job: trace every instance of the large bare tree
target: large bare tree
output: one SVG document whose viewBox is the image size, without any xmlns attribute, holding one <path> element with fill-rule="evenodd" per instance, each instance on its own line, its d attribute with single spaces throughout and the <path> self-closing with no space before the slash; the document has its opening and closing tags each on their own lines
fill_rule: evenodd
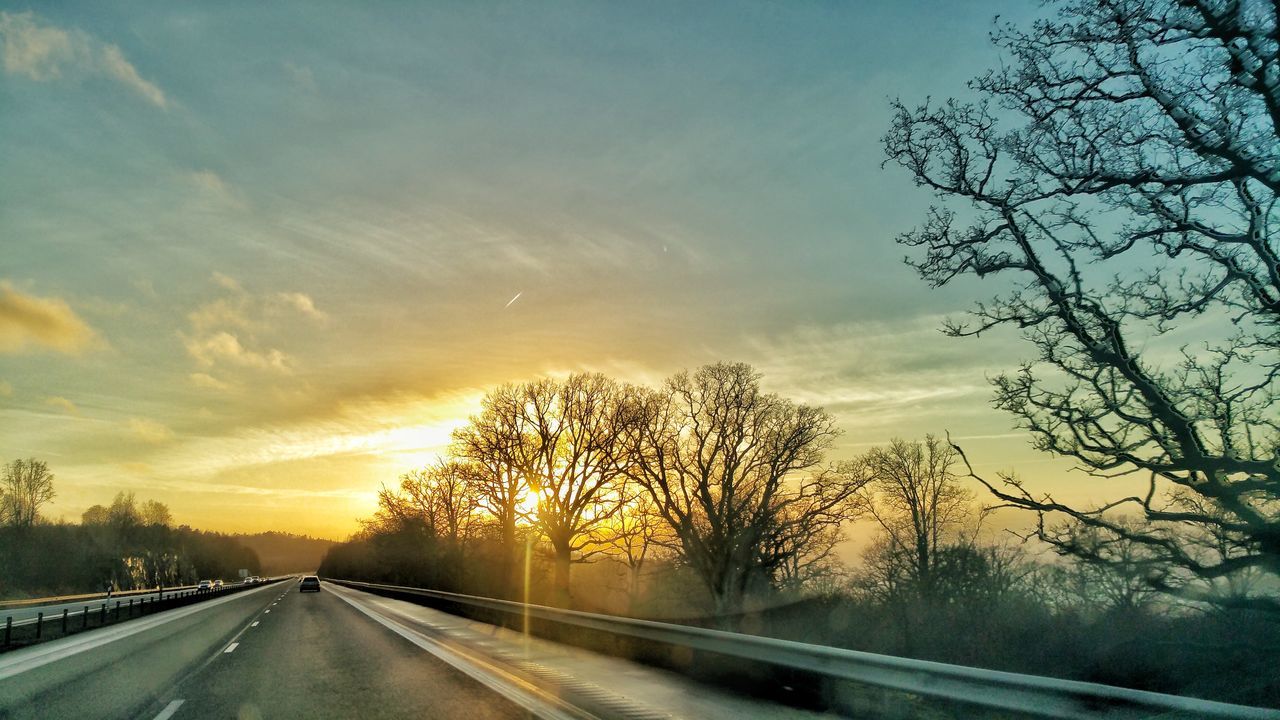
<svg viewBox="0 0 1280 720">
<path fill-rule="evenodd" d="M 619 495 L 612 491 L 626 469 L 628 461 L 623 434 L 629 388 L 600 374 L 579 373 L 562 380 L 545 379 L 520 385 L 523 426 L 529 430 L 522 435 L 521 463 L 537 499 L 536 520 L 539 531 L 548 539 L 554 554 L 554 594 L 559 605 L 569 602 L 571 564 L 576 555 L 579 560 L 606 549 L 593 541 L 596 532 L 624 507 Z"/>
<path fill-rule="evenodd" d="M 1171 569 L 1156 581 L 1191 594 L 1251 568 L 1280 574 L 1280 431 L 1276 381 L 1280 368 L 1280 259 L 1276 236 L 1280 164 L 1280 60 L 1275 3 L 1230 0 L 1078 0 L 1057 4 L 1057 14 L 1025 29 L 1002 24 L 993 36 L 1007 57 L 1001 69 L 976 79 L 971 86 L 988 101 L 897 106 L 885 143 L 889 158 L 944 201 L 899 241 L 918 250 L 911 263 L 932 285 L 943 286 L 964 275 L 996 280 L 1004 292 L 945 329 L 954 336 L 975 336 L 1002 328 L 1016 328 L 1038 353 L 1018 371 L 995 377 L 995 402 L 1033 434 L 1038 449 L 1073 459 L 1088 473 L 1104 477 L 1138 475 L 1147 489 L 1098 506 L 1074 507 L 1009 476 L 989 487 L 1005 503 L 1039 514 L 1039 536 L 1067 553 L 1086 551 L 1073 530 L 1083 528 L 1141 545 Z"/>
<path fill-rule="evenodd" d="M 15 527 L 32 527 L 39 519 L 41 507 L 51 501 L 55 496 L 53 485 L 54 476 L 49 470 L 46 462 L 32 458 L 15 460 L 5 465 L 0 480 L 0 523 Z"/>
<path fill-rule="evenodd" d="M 803 475 L 821 465 L 823 454 L 837 434 L 831 417 L 823 409 L 796 404 L 760 390 L 758 373 L 744 363 L 720 363 L 673 375 L 661 389 L 637 392 L 632 422 L 628 424 L 631 459 L 630 473 L 643 485 L 674 535 L 673 549 L 703 580 L 720 618 L 739 612 L 752 579 L 769 579 L 780 557 L 769 545 L 796 530 L 815 526 L 814 519 L 828 516 L 835 522 L 851 513 L 859 478 L 836 472 Z M 802 549 L 807 539 L 803 534 L 778 543 L 778 547 Z"/>
</svg>

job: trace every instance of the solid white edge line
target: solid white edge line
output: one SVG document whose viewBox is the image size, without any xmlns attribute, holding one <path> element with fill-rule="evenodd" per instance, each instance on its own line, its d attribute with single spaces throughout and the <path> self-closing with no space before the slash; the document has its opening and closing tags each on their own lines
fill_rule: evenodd
<svg viewBox="0 0 1280 720">
<path fill-rule="evenodd" d="M 550 701 L 537 696 L 534 691 L 516 686 L 509 681 L 499 677 L 495 669 L 485 669 L 475 661 L 460 654 L 435 641 L 400 624 L 358 603 L 341 592 L 333 592 L 333 594 L 370 618 L 467 675 L 516 704 L 539 717 L 549 720 L 580 720 L 585 714 L 572 714 L 554 705 Z"/>
<path fill-rule="evenodd" d="M 0 681 L 44 665 L 151 629 L 234 600 L 246 597 L 255 591 L 251 590 L 244 593 L 237 593 L 187 606 L 164 611 L 156 615 L 102 628 L 91 630 L 26 648 L 22 648 L 0 655 Z"/>
<path fill-rule="evenodd" d="M 184 699 L 175 699 L 169 703 L 157 714 L 153 720 L 168 720 L 175 714 L 178 709 L 185 701 Z"/>
</svg>

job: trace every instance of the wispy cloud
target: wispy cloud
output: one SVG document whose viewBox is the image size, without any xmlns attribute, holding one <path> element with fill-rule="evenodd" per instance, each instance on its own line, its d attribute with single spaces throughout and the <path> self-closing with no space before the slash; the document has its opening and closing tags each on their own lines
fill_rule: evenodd
<svg viewBox="0 0 1280 720">
<path fill-rule="evenodd" d="M 160 444 L 172 439 L 173 433 L 171 429 L 161 423 L 148 419 L 135 417 L 128 420 L 128 428 L 133 435 L 145 442 L 152 444 Z"/>
<path fill-rule="evenodd" d="M 141 95 L 157 107 L 166 108 L 168 103 L 166 96 L 157 86 L 141 77 L 134 66 L 125 59 L 120 49 L 114 45 L 105 45 L 102 49 L 100 54 L 102 67 L 108 75 Z"/>
<path fill-rule="evenodd" d="M 270 334 L 275 330 L 284 314 L 298 314 L 318 322 L 325 322 L 329 316 L 318 308 L 310 295 L 292 290 L 259 295 L 250 292 L 236 279 L 219 272 L 213 272 L 212 281 L 225 291 L 224 295 L 199 305 L 187 315 L 191 331 L 180 335 L 189 354 L 204 368 L 210 368 L 220 363 L 247 368 L 266 369 L 287 373 L 292 370 L 294 359 L 280 349 L 270 347 L 262 348 L 256 336 Z M 196 373 L 190 377 L 198 386 L 225 390 L 226 384 L 207 373 Z M 249 346 L 258 345 L 260 349 Z"/>
<path fill-rule="evenodd" d="M 99 339 L 95 331 L 76 314 L 64 300 L 52 297 L 44 298 L 22 293 L 6 282 L 0 281 L 0 353 L 20 352 L 30 347 L 40 347 L 70 354 L 78 353 L 93 346 Z"/>
<path fill-rule="evenodd" d="M 208 336 L 198 337 L 183 337 L 187 352 L 204 367 L 212 367 L 220 361 L 243 367 L 274 370 L 285 373 L 290 372 L 291 360 L 286 354 L 276 348 L 260 352 L 246 348 L 235 335 L 225 331 L 220 331 Z"/>
<path fill-rule="evenodd" d="M 133 91 L 152 104 L 163 109 L 168 107 L 169 102 L 164 92 L 153 83 L 143 78 L 117 45 L 101 42 L 80 30 L 60 28 L 40 21 L 32 11 L 20 13 L 0 12 L 0 37 L 3 41 L 3 66 L 6 73 L 39 82 L 55 81 L 72 74 L 106 77 Z"/>
<path fill-rule="evenodd" d="M 312 298 L 306 294 L 298 292 L 282 292 L 275 295 L 279 302 L 303 315 L 315 320 L 322 321 L 327 320 L 327 314 L 317 309 Z"/>
<path fill-rule="evenodd" d="M 202 373 L 198 372 L 189 374 L 189 378 L 194 385 L 201 388 L 217 390 L 226 390 L 230 389 L 231 385 L 207 373 Z"/>
<path fill-rule="evenodd" d="M 216 172 L 205 169 L 186 174 L 186 179 L 194 191 L 197 201 L 204 209 L 213 210 L 242 209 L 246 207 L 246 202 L 241 192 Z M 216 272 L 216 276 L 227 277 Z"/>
<path fill-rule="evenodd" d="M 239 471 L 294 462 L 345 456 L 367 456 L 393 462 L 403 470 L 419 466 L 446 452 L 453 432 L 479 405 L 481 392 L 470 390 L 431 398 L 403 398 L 354 402 L 329 417 L 318 417 L 280 425 L 249 428 L 221 436 L 196 438 L 176 445 L 153 459 L 159 469 L 173 474 L 208 478 L 224 472 Z"/>
<path fill-rule="evenodd" d="M 45 405 L 59 409 L 68 414 L 75 416 L 80 416 L 79 408 L 70 400 L 64 397 L 58 396 L 50 396 L 45 399 Z"/>
</svg>

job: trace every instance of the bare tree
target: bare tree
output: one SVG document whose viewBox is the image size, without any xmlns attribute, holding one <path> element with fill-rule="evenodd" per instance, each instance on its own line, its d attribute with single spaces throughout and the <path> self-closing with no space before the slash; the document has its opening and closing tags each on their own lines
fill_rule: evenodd
<svg viewBox="0 0 1280 720">
<path fill-rule="evenodd" d="M 55 496 L 53 485 L 54 476 L 50 473 L 46 463 L 32 458 L 15 460 L 4 466 L 3 474 L 0 478 L 0 523 L 15 527 L 31 527 L 39 520 L 41 507 L 51 501 Z"/>
<path fill-rule="evenodd" d="M 1070 533 L 1083 527 L 1141 544 L 1175 572 L 1163 576 L 1164 588 L 1188 592 L 1252 568 L 1280 574 L 1280 431 L 1277 396 L 1280 352 L 1280 253 L 1275 236 L 1280 170 L 1280 65 L 1275 4 L 1229 0 L 1077 0 L 1059 4 L 1059 14 L 1026 30 L 1001 25 L 994 36 L 1009 61 L 972 84 L 1021 124 L 1004 131 L 987 104 L 895 105 L 896 117 L 885 141 L 889 160 L 906 168 L 918 183 L 956 205 L 931 210 L 923 225 L 899 239 L 920 252 L 911 263 L 935 287 L 965 275 L 1001 279 L 1011 290 L 974 309 L 971 320 L 946 325 L 952 336 L 975 336 L 1002 327 L 1017 328 L 1038 353 L 1036 360 L 994 380 L 996 406 L 1013 414 L 1044 451 L 1071 458 L 1086 472 L 1106 478 L 1137 473 L 1147 481 L 1146 491 L 1094 507 L 1075 507 L 1033 491 L 1011 475 L 987 485 L 1003 503 L 1039 514 L 1038 536 L 1066 553 L 1079 550 Z M 1144 520 L 1122 524 L 1116 509 Z M 1260 597 L 1255 604 L 1278 608 Z"/>
<path fill-rule="evenodd" d="M 519 581 L 515 574 L 515 553 L 517 549 L 517 524 L 524 516 L 523 508 L 530 489 L 527 474 L 527 450 L 531 442 L 527 436 L 531 431 L 526 422 L 521 389 L 508 383 L 492 391 L 483 399 L 481 413 L 472 417 L 467 425 L 454 432 L 452 455 L 472 464 L 475 470 L 469 483 L 474 489 L 479 509 L 491 516 L 498 527 L 499 540 L 504 552 L 504 567 L 501 572 L 508 585 L 508 592 L 514 594 Z"/>
<path fill-rule="evenodd" d="M 401 475 L 399 485 L 395 488 L 383 487 L 379 492 L 378 510 L 366 524 L 372 527 L 390 528 L 408 522 L 421 523 L 435 537 L 447 540 L 460 548 L 473 537 L 480 499 L 478 493 L 481 471 L 476 465 L 456 460 L 440 459 L 436 463 L 420 469 L 415 469 Z"/>
<path fill-rule="evenodd" d="M 746 363 L 706 365 L 692 374 L 682 372 L 669 379 L 662 390 L 638 392 L 629 429 L 632 475 L 643 485 L 676 538 L 672 548 L 698 573 L 712 598 L 717 615 L 724 617 L 740 610 L 750 582 L 771 576 L 777 556 L 769 554 L 767 544 L 821 515 L 841 516 L 852 511 L 858 478 L 834 473 L 804 480 L 797 476 L 818 466 L 837 431 L 830 416 L 822 409 L 795 404 L 759 389 L 759 375 Z M 784 544 L 803 545 L 804 538 Z"/>
<path fill-rule="evenodd" d="M 843 526 L 867 509 L 857 493 L 870 481 L 870 477 L 858 463 L 841 463 L 833 468 L 825 469 L 790 481 L 793 495 L 779 507 L 761 544 L 758 563 L 778 588 L 795 592 L 809 590 L 833 590 L 845 576 L 843 564 L 836 558 L 835 550 L 846 539 Z"/>
<path fill-rule="evenodd" d="M 1041 591 L 1050 594 L 1050 604 L 1096 611 L 1130 613 L 1151 607 L 1158 594 L 1151 576 L 1167 573 L 1168 568 L 1142 544 L 1093 528 L 1083 527 L 1060 533 L 1064 537 L 1069 537 L 1076 546 L 1066 562 L 1053 565 L 1042 570 L 1041 579 L 1048 587 Z M 1121 518 L 1116 523 L 1126 523 Z"/>
<path fill-rule="evenodd" d="M 642 576 L 647 563 L 654 553 L 671 544 L 673 540 L 669 528 L 658 512 L 652 499 L 641 485 L 627 475 L 619 478 L 612 490 L 612 494 L 620 510 L 612 514 L 609 522 L 593 530 L 591 541 L 602 548 L 605 553 L 621 561 L 627 567 L 628 585 L 628 602 L 632 608 L 640 595 Z"/>
<path fill-rule="evenodd" d="M 935 567 L 943 549 L 949 545 L 971 543 L 981 523 L 982 511 L 976 506 L 973 493 L 961 485 L 953 471 L 957 453 L 947 444 L 930 434 L 923 442 L 894 439 L 889 446 L 872 448 L 860 458 L 861 467 L 871 480 L 861 491 L 869 513 L 879 525 L 885 536 L 882 563 L 897 562 L 903 566 L 891 571 L 907 580 L 922 598 L 931 598 L 934 594 Z"/>
<path fill-rule="evenodd" d="M 516 388 L 518 420 L 510 425 L 515 432 L 510 439 L 513 458 L 536 497 L 535 526 L 547 539 L 554 555 L 554 595 L 558 604 L 565 605 L 569 602 L 571 562 L 605 550 L 593 541 L 594 531 L 608 522 L 623 506 L 610 488 L 623 474 L 627 460 L 622 438 L 628 388 L 600 374 L 574 374 L 563 380 L 547 379 L 522 384 Z"/>
</svg>

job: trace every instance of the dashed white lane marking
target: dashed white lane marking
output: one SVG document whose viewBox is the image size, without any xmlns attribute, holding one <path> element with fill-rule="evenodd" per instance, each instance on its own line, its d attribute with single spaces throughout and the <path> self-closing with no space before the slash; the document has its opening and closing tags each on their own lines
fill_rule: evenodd
<svg viewBox="0 0 1280 720">
<path fill-rule="evenodd" d="M 238 647 L 239 643 L 237 642 L 231 642 L 226 648 L 223 652 L 226 653 L 230 653 L 234 651 Z"/>
<path fill-rule="evenodd" d="M 252 621 L 251 627 L 255 627 L 259 625 L 259 621 L 254 621 L 253 623 Z"/>
<path fill-rule="evenodd" d="M 176 699 L 167 704 L 155 717 L 154 720 L 167 720 L 173 716 L 178 709 L 186 700 L 181 699 Z"/>
<path fill-rule="evenodd" d="M 264 614 L 272 612 L 269 610 L 271 609 L 266 609 L 265 611 L 264 609 Z"/>
</svg>

